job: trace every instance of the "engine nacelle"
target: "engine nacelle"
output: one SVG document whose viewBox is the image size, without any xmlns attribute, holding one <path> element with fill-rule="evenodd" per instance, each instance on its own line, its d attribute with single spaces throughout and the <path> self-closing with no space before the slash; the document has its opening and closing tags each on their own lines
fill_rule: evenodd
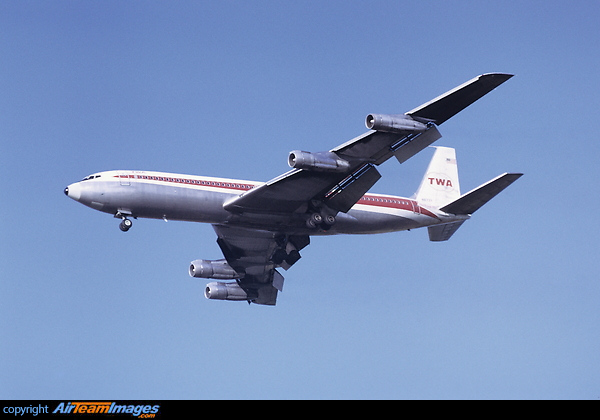
<svg viewBox="0 0 600 420">
<path fill-rule="evenodd" d="M 367 128 L 374 130 L 386 132 L 404 132 L 408 131 L 413 132 L 422 132 L 427 130 L 427 125 L 413 119 L 409 116 L 402 114 L 395 115 L 379 114 L 369 114 L 366 118 L 366 124 Z"/>
<path fill-rule="evenodd" d="M 204 294 L 207 299 L 224 300 L 239 301 L 243 301 L 248 299 L 246 292 L 235 282 L 229 282 L 225 283 L 219 282 L 212 282 L 207 284 Z"/>
<path fill-rule="evenodd" d="M 189 269 L 189 273 L 191 277 L 201 278 L 220 279 L 224 280 L 240 278 L 241 276 L 229 265 L 225 259 L 212 261 L 210 260 L 200 260 L 202 259 L 191 262 Z"/>
<path fill-rule="evenodd" d="M 289 166 L 297 169 L 301 169 L 324 172 L 344 172 L 348 170 L 350 166 L 349 162 L 341 158 L 332 152 L 322 152 L 314 153 L 296 150 L 291 152 L 288 157 L 288 162 Z"/>
</svg>

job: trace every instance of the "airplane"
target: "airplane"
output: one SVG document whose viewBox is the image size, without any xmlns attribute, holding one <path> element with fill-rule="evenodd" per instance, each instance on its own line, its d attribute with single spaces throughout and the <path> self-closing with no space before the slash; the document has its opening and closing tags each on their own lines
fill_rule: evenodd
<svg viewBox="0 0 600 420">
<path fill-rule="evenodd" d="M 520 177 L 522 173 L 505 173 L 461 196 L 455 150 L 451 148 L 431 146 L 441 136 L 438 126 L 512 77 L 503 73 L 487 73 L 477 77 L 404 114 L 369 114 L 366 119 L 367 132 L 328 151 L 314 153 L 298 150 L 289 153 L 288 162 L 291 170 L 267 182 L 261 182 L 147 171 L 120 170 L 95 173 L 66 187 L 64 192 L 68 197 L 96 210 L 110 214 L 121 220 L 119 228 L 126 233 L 132 226 L 132 219 L 145 218 L 210 223 L 213 227 L 224 258 L 219 260 L 194 260 L 189 267 L 190 277 L 218 280 L 207 284 L 204 293 L 207 299 L 238 301 L 275 306 L 278 292 L 282 291 L 284 279 L 278 269 L 287 270 L 301 258 L 300 251 L 309 245 L 311 235 L 370 234 L 409 230 L 427 226 L 430 241 L 447 241 L 473 213 Z M 401 164 L 429 146 L 436 149 L 415 196 L 409 198 L 367 192 L 381 177 L 376 167 L 394 156 Z"/>
</svg>

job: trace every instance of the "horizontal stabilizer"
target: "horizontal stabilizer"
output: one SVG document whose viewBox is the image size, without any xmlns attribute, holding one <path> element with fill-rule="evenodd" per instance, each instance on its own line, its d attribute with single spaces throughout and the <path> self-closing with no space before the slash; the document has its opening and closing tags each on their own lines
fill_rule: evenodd
<svg viewBox="0 0 600 420">
<path fill-rule="evenodd" d="M 466 220 L 462 220 L 454 222 L 440 225 L 438 225 L 428 227 L 428 232 L 430 241 L 447 241 L 457 230 L 464 222 Z"/>
<path fill-rule="evenodd" d="M 451 214 L 462 215 L 472 214 L 524 174 L 518 173 L 505 173 L 490 181 L 465 194 L 456 200 L 440 208 L 441 211 Z"/>
</svg>

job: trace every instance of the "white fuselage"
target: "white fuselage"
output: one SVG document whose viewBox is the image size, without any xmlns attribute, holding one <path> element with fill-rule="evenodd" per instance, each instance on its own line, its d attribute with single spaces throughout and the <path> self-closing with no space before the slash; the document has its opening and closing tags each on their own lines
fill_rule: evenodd
<svg viewBox="0 0 600 420">
<path fill-rule="evenodd" d="M 65 190 L 65 194 L 77 201 L 94 209 L 120 217 L 147 218 L 199 222 L 215 224 L 224 224 L 297 234 L 321 235 L 328 234 L 364 234 L 400 231 L 455 221 L 456 217 L 420 205 L 413 199 L 381 194 L 366 194 L 346 213 L 338 213 L 335 224 L 329 230 L 309 229 L 305 224 L 304 214 L 272 214 L 252 213 L 234 214 L 225 210 L 222 205 L 227 201 L 262 184 L 258 182 L 219 178 L 145 171 L 107 171 L 88 176 L 84 180 L 69 185 Z"/>
</svg>

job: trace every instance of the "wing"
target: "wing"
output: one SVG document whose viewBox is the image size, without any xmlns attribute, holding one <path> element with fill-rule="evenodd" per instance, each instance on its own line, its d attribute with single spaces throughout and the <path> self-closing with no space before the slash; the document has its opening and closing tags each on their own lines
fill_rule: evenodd
<svg viewBox="0 0 600 420">
<path fill-rule="evenodd" d="M 326 154 L 327 159 L 344 163 L 338 167 L 334 166 L 294 169 L 225 203 L 224 209 L 236 213 L 289 214 L 309 212 L 311 204 L 318 203 L 317 208 L 327 208 L 337 212 L 347 212 L 377 181 L 381 176 L 375 167 L 394 156 L 401 164 L 441 137 L 436 127 L 513 76 L 512 75 L 493 73 L 479 76 L 403 115 L 383 116 L 393 118 L 389 126 L 369 131 L 321 155 Z M 318 159 L 318 154 L 311 156 Z"/>
<path fill-rule="evenodd" d="M 309 236 L 285 235 L 267 231 L 234 227 L 222 225 L 212 225 L 218 237 L 217 242 L 230 266 L 241 276 L 236 282 L 246 293 L 248 302 L 267 305 L 275 305 L 278 291 L 282 291 L 284 278 L 276 269 L 280 267 L 286 270 L 300 259 L 299 251 L 310 243 Z"/>
</svg>

